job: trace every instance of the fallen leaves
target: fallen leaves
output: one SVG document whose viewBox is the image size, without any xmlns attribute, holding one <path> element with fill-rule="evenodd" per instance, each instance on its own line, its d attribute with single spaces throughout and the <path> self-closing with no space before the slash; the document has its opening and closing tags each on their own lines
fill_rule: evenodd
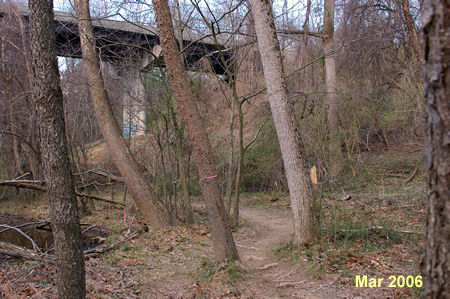
<svg viewBox="0 0 450 299">
<path fill-rule="evenodd" d="M 198 233 L 198 235 L 203 236 L 207 236 L 208 234 L 209 233 L 205 230 L 201 229 Z"/>
</svg>

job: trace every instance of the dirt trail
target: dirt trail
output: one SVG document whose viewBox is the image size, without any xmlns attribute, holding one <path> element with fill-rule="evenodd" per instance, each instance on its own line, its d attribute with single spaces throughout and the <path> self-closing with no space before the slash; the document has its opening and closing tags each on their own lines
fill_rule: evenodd
<svg viewBox="0 0 450 299">
<path fill-rule="evenodd" d="M 275 211 L 268 212 L 262 209 L 242 208 L 240 210 L 241 219 L 250 224 L 250 228 L 245 228 L 244 231 L 237 235 L 237 245 L 243 262 L 253 266 L 250 268 L 259 268 L 268 262 L 273 261 L 274 257 L 271 251 L 273 248 L 283 242 L 290 240 L 293 230 L 292 218 L 287 212 Z"/>
<path fill-rule="evenodd" d="M 278 245 L 291 239 L 293 232 L 293 228 L 292 217 L 289 211 L 257 209 L 253 208 L 241 207 L 240 214 L 245 223 L 250 224 L 244 227 L 234 236 L 237 244 L 242 262 L 246 267 L 250 268 L 251 278 L 247 290 L 256 298 L 353 298 L 357 297 L 352 288 L 334 285 L 332 281 L 319 281 L 313 278 L 305 271 L 301 269 L 301 265 L 278 261 L 272 250 Z"/>
</svg>

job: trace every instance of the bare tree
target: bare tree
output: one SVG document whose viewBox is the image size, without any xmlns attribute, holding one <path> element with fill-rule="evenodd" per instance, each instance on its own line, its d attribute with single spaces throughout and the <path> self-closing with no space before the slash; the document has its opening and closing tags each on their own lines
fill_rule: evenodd
<svg viewBox="0 0 450 299">
<path fill-rule="evenodd" d="M 5 52 L 6 44 L 4 38 L 1 38 L 1 58 L 2 56 L 1 65 L 1 73 L 3 78 L 4 84 L 4 89 L 3 94 L 6 99 L 9 117 L 9 127 L 13 142 L 12 147 L 17 174 L 21 175 L 23 174 L 22 163 L 20 158 L 19 147 L 19 143 L 16 130 L 16 124 L 14 114 L 15 116 L 14 106 L 11 95 L 10 90 L 11 80 L 11 76 L 8 72 L 6 62 L 7 61 Z"/>
<path fill-rule="evenodd" d="M 95 44 L 89 8 L 89 0 L 76 0 L 75 3 L 78 19 L 78 23 L 80 35 L 84 66 L 88 79 L 92 99 L 98 122 L 115 164 L 122 176 L 132 197 L 144 218 L 156 229 L 170 225 L 171 218 L 162 204 L 158 200 L 139 168 L 138 164 L 127 145 L 116 120 L 106 91 L 100 66 L 100 62 L 95 49 Z"/>
<path fill-rule="evenodd" d="M 403 16 L 404 22 L 406 25 L 408 35 L 409 43 L 410 43 L 414 53 L 414 56 L 418 64 L 421 65 L 422 63 L 423 58 L 422 57 L 422 53 L 420 49 L 420 45 L 418 36 L 414 23 L 414 21 L 411 15 L 410 8 L 409 0 L 402 0 L 401 3 L 402 8 L 401 8 Z"/>
<path fill-rule="evenodd" d="M 300 244 L 308 243 L 314 240 L 317 235 L 317 218 L 315 214 L 313 205 L 314 201 L 311 182 L 308 173 L 309 173 L 307 161 L 302 141 L 298 130 L 299 128 L 294 113 L 292 104 L 289 100 L 280 47 L 276 34 L 272 10 L 270 2 L 265 0 L 252 0 L 251 5 L 258 42 L 258 47 L 261 54 L 265 79 L 269 100 L 286 172 L 290 195 L 291 205 L 294 217 L 295 243 Z"/>
<path fill-rule="evenodd" d="M 425 0 L 422 21 L 424 26 L 425 46 L 425 99 L 427 132 L 425 148 L 425 164 L 427 171 L 427 185 L 428 191 L 425 247 L 421 265 L 424 279 L 423 298 L 450 298 L 450 264 L 449 260 L 450 228 L 450 105 L 450 34 L 450 8 L 447 1 L 441 0 Z"/>
<path fill-rule="evenodd" d="M 336 65 L 333 51 L 334 49 L 334 28 L 335 6 L 335 0 L 324 0 L 324 11 L 323 32 L 325 35 L 324 41 L 325 63 L 325 82 L 327 95 L 328 117 L 329 148 L 330 156 L 330 170 L 332 177 L 336 177 L 341 172 L 343 164 L 342 157 L 339 118 L 339 104 L 336 89 Z"/>
<path fill-rule="evenodd" d="M 63 97 L 60 85 L 53 24 L 53 1 L 29 0 L 33 64 L 33 76 L 34 94 L 39 115 L 42 155 L 48 197 L 50 204 L 50 214 L 55 245 L 57 276 L 56 283 L 59 298 L 85 298 L 85 273 L 78 212 L 75 190 L 71 175 L 66 142 L 63 108 Z"/>
<path fill-rule="evenodd" d="M 231 231 L 229 226 L 227 214 L 222 200 L 220 188 L 218 182 L 218 178 L 213 159 L 211 145 L 197 107 L 180 57 L 174 32 L 170 10 L 167 0 L 154 0 L 153 2 L 156 15 L 162 49 L 173 91 L 186 126 L 186 129 L 192 144 L 194 157 L 198 170 L 202 192 L 207 208 L 214 248 L 215 257 L 219 260 L 238 258 L 238 254 Z"/>
<path fill-rule="evenodd" d="M 9 170 L 14 165 L 8 162 L 15 160 L 14 175 L 20 173 L 26 176 L 31 176 L 37 180 L 41 179 L 40 159 L 38 135 L 38 130 L 36 124 L 36 111 L 31 95 L 32 83 L 30 46 L 28 30 L 25 25 L 25 20 L 14 4 L 9 2 L 1 4 L 1 10 L 6 13 L 2 15 L 0 28 L 1 44 L 1 49 L 0 53 L 1 57 L 0 94 L 3 96 L 5 105 L 3 113 L 8 116 L 8 125 L 2 128 L 2 133 L 0 137 L 6 138 L 11 137 L 12 142 L 2 145 L 2 159 L 6 159 Z M 10 152 L 9 147 L 12 152 L 12 157 L 8 157 Z"/>
</svg>

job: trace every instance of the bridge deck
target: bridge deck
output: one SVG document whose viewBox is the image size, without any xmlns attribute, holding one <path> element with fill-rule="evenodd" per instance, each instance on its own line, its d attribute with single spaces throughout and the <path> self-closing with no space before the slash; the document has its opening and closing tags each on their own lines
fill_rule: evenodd
<svg viewBox="0 0 450 299">
<path fill-rule="evenodd" d="M 159 44 L 159 36 L 157 28 L 152 26 L 143 26 L 123 21 L 119 21 L 104 19 L 93 19 L 93 28 L 97 46 L 103 60 L 112 62 L 116 62 L 126 59 L 140 59 L 145 52 L 150 53 L 154 46 Z M 184 51 L 186 59 L 186 67 L 190 69 L 197 69 L 201 67 L 199 62 L 204 56 L 208 57 L 214 71 L 218 74 L 225 74 L 224 68 L 220 62 L 218 51 L 219 47 L 223 49 L 222 45 L 216 46 L 211 37 L 203 37 L 199 35 L 185 32 L 183 38 Z M 55 11 L 55 30 L 57 53 L 58 56 L 77 58 L 81 58 L 81 49 L 76 16 L 71 13 Z M 13 5 L 18 13 L 28 20 L 29 10 L 27 6 L 21 5 Z M 12 10 L 11 5 L 0 3 L 0 19 L 6 14 Z M 224 52 L 226 59 L 228 59 L 230 54 L 229 52 Z"/>
</svg>

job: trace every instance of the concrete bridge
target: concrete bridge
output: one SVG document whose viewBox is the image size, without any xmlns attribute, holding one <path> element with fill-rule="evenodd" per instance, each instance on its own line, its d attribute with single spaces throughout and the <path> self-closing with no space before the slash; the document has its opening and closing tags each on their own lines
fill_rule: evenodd
<svg viewBox="0 0 450 299">
<path fill-rule="evenodd" d="M 161 50 L 157 27 L 136 25 L 128 22 L 103 19 L 93 19 L 93 28 L 96 44 L 105 69 L 124 79 L 123 84 L 128 87 L 128 91 L 123 96 L 123 118 L 124 134 L 141 135 L 145 130 L 145 110 L 142 104 L 142 99 L 144 92 L 142 81 L 142 73 L 153 67 L 164 67 L 164 62 L 161 58 Z M 185 31 L 183 37 L 183 49 L 185 65 L 189 71 L 202 71 L 206 60 L 214 72 L 220 75 L 225 75 L 225 71 L 220 59 L 218 49 L 225 49 L 224 45 L 216 45 L 211 37 L 205 37 Z M 57 55 L 63 57 L 82 58 L 77 19 L 74 14 L 60 11 L 54 11 L 55 17 L 55 31 Z M 28 23 L 29 7 L 22 5 L 14 5 L 14 9 L 10 4 L 0 3 L 0 20 L 7 14 L 16 12 Z M 225 58 L 229 59 L 231 54 L 229 51 L 223 51 Z"/>
</svg>

